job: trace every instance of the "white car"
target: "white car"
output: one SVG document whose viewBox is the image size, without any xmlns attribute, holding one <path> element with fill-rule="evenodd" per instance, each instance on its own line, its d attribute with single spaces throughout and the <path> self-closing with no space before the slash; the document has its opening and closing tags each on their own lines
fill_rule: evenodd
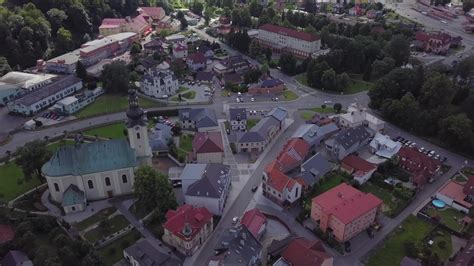
<svg viewBox="0 0 474 266">
<path fill-rule="evenodd" d="M 254 102 L 255 100 L 256 99 L 252 97 L 250 100 L 252 101 L 250 102 Z"/>
<path fill-rule="evenodd" d="M 236 216 L 232 218 L 232 224 L 234 224 L 234 225 L 238 223 L 239 219 L 240 218 Z"/>
<path fill-rule="evenodd" d="M 170 96 L 166 95 L 162 95 L 161 97 L 162 99 L 166 99 Z"/>
<path fill-rule="evenodd" d="M 448 23 L 444 20 L 442 20 L 440 21 L 444 24 L 446 24 Z"/>
<path fill-rule="evenodd" d="M 326 101 L 324 101 L 324 104 L 331 104 L 333 102 L 329 100 Z"/>
<path fill-rule="evenodd" d="M 240 101 L 240 99 L 238 98 L 236 98 L 236 102 L 239 103 Z"/>
</svg>

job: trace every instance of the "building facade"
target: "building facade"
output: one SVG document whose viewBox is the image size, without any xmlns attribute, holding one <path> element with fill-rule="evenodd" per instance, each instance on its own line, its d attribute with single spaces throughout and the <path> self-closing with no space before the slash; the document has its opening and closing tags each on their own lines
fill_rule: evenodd
<svg viewBox="0 0 474 266">
<path fill-rule="evenodd" d="M 140 91 L 146 95 L 156 98 L 162 98 L 168 96 L 174 95 L 179 88 L 179 84 L 177 79 L 174 75 L 172 71 L 168 70 L 161 70 L 157 68 L 147 70 L 140 83 Z"/>
<path fill-rule="evenodd" d="M 245 108 L 230 108 L 229 111 L 230 129 L 234 131 L 245 131 L 247 127 L 247 113 Z"/>
</svg>

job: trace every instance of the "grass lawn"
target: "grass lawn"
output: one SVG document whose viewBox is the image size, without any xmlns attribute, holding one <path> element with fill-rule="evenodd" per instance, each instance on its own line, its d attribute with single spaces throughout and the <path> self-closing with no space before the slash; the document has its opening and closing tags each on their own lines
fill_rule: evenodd
<svg viewBox="0 0 474 266">
<path fill-rule="evenodd" d="M 282 92 L 281 97 L 282 97 L 284 101 L 289 101 L 296 100 L 298 98 L 298 94 L 297 96 L 293 91 L 289 90 L 286 90 Z"/>
<path fill-rule="evenodd" d="M 75 114 L 73 114 L 77 117 L 87 117 L 101 114 L 118 112 L 126 110 L 128 106 L 128 99 L 126 95 L 109 94 L 105 94 L 97 98 L 95 102 L 87 106 Z M 141 107 L 146 108 L 156 107 L 160 104 L 141 97 L 139 97 L 139 102 Z"/>
<path fill-rule="evenodd" d="M 189 91 L 187 92 L 183 94 L 182 93 L 182 97 L 187 99 L 190 100 L 194 99 L 196 96 L 196 92 L 194 91 Z"/>
<path fill-rule="evenodd" d="M 7 164 L 0 165 L 0 201 L 9 201 L 41 184 L 40 180 L 38 178 L 34 177 L 27 181 L 24 180 L 22 169 L 12 161 Z"/>
<path fill-rule="evenodd" d="M 380 198 L 384 203 L 385 207 L 388 209 L 393 209 L 396 207 L 396 203 L 393 201 L 393 197 L 390 192 L 387 191 L 369 182 L 364 183 L 359 189 L 364 192 L 369 192 Z M 383 211 L 387 211 L 389 210 L 385 210 Z"/>
<path fill-rule="evenodd" d="M 189 134 L 183 134 L 180 136 L 180 140 L 179 147 L 181 149 L 189 152 L 192 151 L 192 143 L 194 136 Z"/>
<path fill-rule="evenodd" d="M 304 110 L 299 112 L 300 113 L 300 117 L 304 120 L 308 120 L 312 118 L 314 116 L 315 112 L 307 110 Z"/>
<path fill-rule="evenodd" d="M 309 86 L 307 81 L 306 74 L 307 73 L 302 73 L 304 74 L 300 74 L 296 76 L 295 77 L 296 81 L 297 81 L 301 84 L 307 86 Z"/>
<path fill-rule="evenodd" d="M 94 243 L 94 242 L 114 233 L 117 232 L 122 229 L 129 225 L 129 223 L 127 219 L 122 215 L 117 215 L 110 219 L 109 220 L 109 224 L 110 224 L 107 231 L 106 231 L 102 228 L 98 227 L 86 233 L 84 236 L 89 242 Z"/>
<path fill-rule="evenodd" d="M 345 179 L 342 175 L 336 174 L 334 175 L 330 174 L 332 175 L 327 175 L 323 178 L 325 178 L 325 180 L 316 190 L 316 195 L 318 195 L 331 189 L 344 182 L 346 180 Z"/>
<path fill-rule="evenodd" d="M 95 128 L 82 132 L 86 135 L 95 136 L 96 134 L 100 137 L 107 138 L 115 139 L 124 138 L 126 137 L 123 130 L 125 129 L 124 123 L 120 122 L 116 123 L 105 126 Z"/>
<path fill-rule="evenodd" d="M 120 261 L 123 257 L 123 249 L 128 247 L 141 238 L 141 235 L 137 230 L 125 235 L 99 250 L 99 253 L 102 258 L 102 260 L 106 266 L 110 266 Z"/>
<path fill-rule="evenodd" d="M 436 253 L 437 253 L 441 261 L 448 261 L 449 258 L 452 252 L 452 245 L 451 236 L 448 232 L 442 231 L 437 231 L 437 235 L 435 231 L 435 236 L 431 240 L 435 241 L 431 247 L 431 250 Z M 442 240 L 446 243 L 444 248 L 442 248 L 438 245 Z"/>
<path fill-rule="evenodd" d="M 261 119 L 248 119 L 247 122 L 247 130 L 249 130 L 255 126 L 260 120 Z"/>
<path fill-rule="evenodd" d="M 47 149 L 53 152 L 55 152 L 59 147 L 67 145 L 74 144 L 74 141 L 72 140 L 63 140 L 65 139 L 58 141 L 47 145 Z"/>
<path fill-rule="evenodd" d="M 80 231 L 81 231 L 94 224 L 98 222 L 104 218 L 110 215 L 116 211 L 116 208 L 114 207 L 109 207 L 98 212 L 82 221 L 76 224 L 75 227 Z"/>
<path fill-rule="evenodd" d="M 178 90 L 177 89 L 176 93 L 181 93 L 186 91 L 190 89 L 182 86 L 180 86 Z"/>
<path fill-rule="evenodd" d="M 441 223 L 454 230 L 459 232 L 462 228 L 461 224 L 457 221 L 457 219 L 461 219 L 466 215 L 461 213 L 453 208 L 449 208 L 441 209 L 430 208 L 426 213 L 432 217 L 434 217 L 438 215 L 441 217 Z"/>
<path fill-rule="evenodd" d="M 451 178 L 458 182 L 462 182 L 461 183 L 468 181 L 467 180 L 463 175 L 457 174 Z"/>
<path fill-rule="evenodd" d="M 368 90 L 374 86 L 374 84 L 370 82 L 367 82 L 362 80 L 352 79 L 350 85 L 344 89 L 344 93 L 347 94 L 352 94 Z"/>
<path fill-rule="evenodd" d="M 399 266 L 402 259 L 406 255 L 403 243 L 406 241 L 411 241 L 415 243 L 422 241 L 425 236 L 432 230 L 433 226 L 413 216 L 409 216 L 401 225 L 401 228 L 399 227 L 392 232 L 382 245 L 384 246 L 377 250 L 370 258 L 367 264 L 369 266 L 377 266 L 381 265 L 388 266 Z"/>
<path fill-rule="evenodd" d="M 337 112 L 331 107 L 327 106 L 325 108 L 321 107 L 317 107 L 309 109 L 310 110 L 314 112 L 320 113 L 322 114 L 333 113 Z"/>
</svg>

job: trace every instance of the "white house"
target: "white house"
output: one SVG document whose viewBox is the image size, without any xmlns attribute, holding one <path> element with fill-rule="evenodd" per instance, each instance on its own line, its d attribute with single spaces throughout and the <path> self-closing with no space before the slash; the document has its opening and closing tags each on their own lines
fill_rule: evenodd
<svg viewBox="0 0 474 266">
<path fill-rule="evenodd" d="M 339 115 L 339 126 L 349 128 L 354 128 L 363 125 L 368 127 L 374 131 L 379 132 L 383 130 L 385 125 L 385 121 L 381 120 L 369 113 L 368 113 L 366 108 L 359 107 L 355 104 L 351 104 L 348 108 L 347 113 Z"/>
<path fill-rule="evenodd" d="M 47 163 L 43 165 L 42 172 L 46 179 L 52 200 L 59 203 L 63 202 L 66 211 L 68 206 L 73 206 L 77 204 L 64 203 L 65 193 L 73 187 L 78 187 L 74 190 L 82 191 L 86 201 L 98 200 L 133 193 L 134 175 L 134 169 L 141 164 L 151 164 L 151 150 L 148 138 L 148 125 L 145 113 L 138 105 L 138 97 L 135 92 L 131 90 L 129 98 L 129 108 L 127 112 L 128 119 L 126 124 L 128 133 L 128 139 L 119 139 L 86 143 L 80 143 L 78 138 L 76 144 L 63 146 L 56 151 Z M 72 211 L 81 211 L 79 209 L 71 210 Z M 78 203 L 75 199 L 72 203 Z"/>
<path fill-rule="evenodd" d="M 281 205 L 291 205 L 295 203 L 301 197 L 303 188 L 301 184 L 294 179 L 288 176 L 281 172 L 277 161 L 275 160 L 268 165 L 263 173 L 262 186 L 263 191 L 263 195 Z"/>
<path fill-rule="evenodd" d="M 173 57 L 176 59 L 182 59 L 187 57 L 188 55 L 188 49 L 186 45 L 184 44 L 178 43 L 173 46 Z"/>
<path fill-rule="evenodd" d="M 148 70 L 143 77 L 140 84 L 140 91 L 146 95 L 156 98 L 162 98 L 167 96 L 174 95 L 179 88 L 179 84 L 177 80 L 172 71 L 168 70 L 163 70 L 156 68 Z"/>
<path fill-rule="evenodd" d="M 231 130 L 236 131 L 245 131 L 247 127 L 247 116 L 246 109 L 244 108 L 230 108 L 229 111 L 229 117 Z"/>
<path fill-rule="evenodd" d="M 371 149 L 372 152 L 381 157 L 387 158 L 389 159 L 396 155 L 400 149 L 402 145 L 400 142 L 396 142 L 392 140 L 391 139 L 388 135 L 384 135 L 378 132 L 377 132 L 372 140 L 369 145 Z"/>
<path fill-rule="evenodd" d="M 55 111 L 63 114 L 70 115 L 74 113 L 95 101 L 96 98 L 104 93 L 104 90 L 101 88 L 97 88 L 92 91 L 87 90 L 82 94 L 77 95 L 73 96 L 69 96 L 59 101 L 50 108 Z"/>
</svg>

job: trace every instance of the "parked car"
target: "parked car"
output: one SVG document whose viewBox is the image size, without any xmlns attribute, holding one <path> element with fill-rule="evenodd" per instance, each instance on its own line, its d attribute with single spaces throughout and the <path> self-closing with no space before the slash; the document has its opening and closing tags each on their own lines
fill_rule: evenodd
<svg viewBox="0 0 474 266">
<path fill-rule="evenodd" d="M 254 102 L 255 100 L 256 99 L 252 97 L 250 100 L 252 101 L 250 102 Z"/>
<path fill-rule="evenodd" d="M 227 135 L 228 134 L 230 134 L 230 129 L 228 127 L 226 130 Z"/>
<path fill-rule="evenodd" d="M 324 104 L 328 105 L 326 104 L 332 104 L 332 101 L 328 100 L 326 101 L 324 101 Z"/>
<path fill-rule="evenodd" d="M 417 150 L 421 153 L 423 153 L 425 149 L 424 147 L 421 147 Z"/>
<path fill-rule="evenodd" d="M 416 143 L 414 142 L 410 144 L 409 147 L 412 148 L 416 146 Z"/>
</svg>

